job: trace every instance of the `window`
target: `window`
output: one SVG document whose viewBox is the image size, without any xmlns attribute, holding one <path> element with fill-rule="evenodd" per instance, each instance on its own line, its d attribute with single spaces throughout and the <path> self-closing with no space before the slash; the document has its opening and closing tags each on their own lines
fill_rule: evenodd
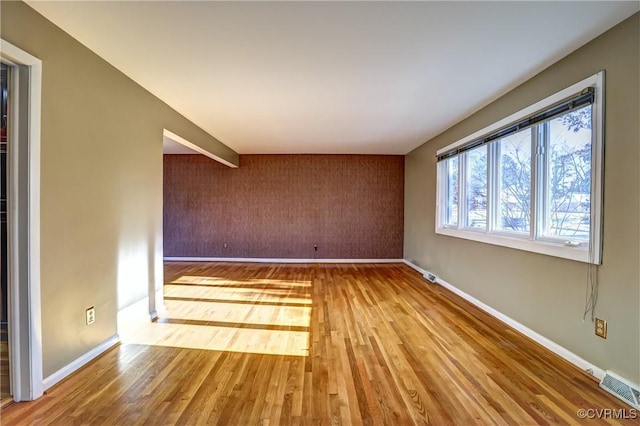
<svg viewBox="0 0 640 426">
<path fill-rule="evenodd" d="M 463 238 L 597 264 L 601 263 L 601 238 L 603 135 L 603 94 L 604 72 L 600 72 L 462 140 L 438 151 L 438 184 L 436 233 Z"/>
<path fill-rule="evenodd" d="M 458 222 L 458 157 L 451 158 L 445 165 L 446 167 L 446 172 L 447 185 L 445 189 L 445 224 L 449 226 L 457 226 Z"/>
<path fill-rule="evenodd" d="M 529 233 L 530 229 L 531 191 L 531 161 L 532 157 L 531 128 L 504 138 L 498 142 L 496 147 L 497 153 L 498 180 L 499 190 L 496 229 L 507 232 Z"/>
<path fill-rule="evenodd" d="M 543 191 L 546 208 L 544 216 L 545 221 L 542 230 L 544 237 L 555 238 L 555 237 L 588 241 L 590 226 L 591 162 L 591 108 L 590 106 L 559 117 L 547 123 L 544 130 L 549 132 L 545 148 L 546 155 L 545 172 L 548 177 L 544 183 Z"/>
<path fill-rule="evenodd" d="M 465 194 L 466 206 L 464 218 L 466 227 L 480 229 L 486 229 L 487 223 L 487 152 L 486 145 L 468 152 L 466 159 L 466 165 Z"/>
</svg>

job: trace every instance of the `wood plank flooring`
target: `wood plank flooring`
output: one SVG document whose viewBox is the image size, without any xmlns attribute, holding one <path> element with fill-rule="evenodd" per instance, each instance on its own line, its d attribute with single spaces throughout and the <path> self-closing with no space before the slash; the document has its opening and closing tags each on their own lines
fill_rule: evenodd
<svg viewBox="0 0 640 426">
<path fill-rule="evenodd" d="M 3 425 L 47 424 L 71 424 L 322 425 L 396 425 L 585 424 L 577 415 L 578 409 L 623 409 L 630 415 L 632 409 L 598 388 L 594 379 L 438 285 L 430 284 L 406 265 L 309 265 L 202 263 L 167 263 L 165 270 L 167 312 L 156 322 L 123 334 L 123 343 L 53 388 L 37 401 L 13 404 L 1 412 Z M 596 419 L 588 424 L 639 424 L 638 419 Z"/>
<path fill-rule="evenodd" d="M 9 351 L 8 340 L 4 329 L 0 331 L 3 335 L 0 339 L 0 407 L 4 407 L 12 401 L 10 389 L 10 380 Z"/>
</svg>

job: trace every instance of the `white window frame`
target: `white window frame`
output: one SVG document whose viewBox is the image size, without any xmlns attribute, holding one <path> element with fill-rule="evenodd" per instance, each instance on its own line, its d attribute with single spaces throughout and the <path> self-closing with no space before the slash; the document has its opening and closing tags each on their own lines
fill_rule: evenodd
<svg viewBox="0 0 640 426">
<path fill-rule="evenodd" d="M 531 189 L 531 202 L 530 233 L 511 232 L 496 229 L 496 218 L 499 193 L 498 169 L 495 162 L 498 154 L 496 144 L 488 144 L 488 176 L 487 229 L 473 229 L 464 226 L 466 203 L 466 199 L 460 198 L 464 191 L 461 187 L 466 169 L 463 165 L 466 161 L 467 152 L 459 154 L 458 167 L 459 184 L 458 211 L 458 225 L 454 226 L 445 224 L 447 175 L 446 170 L 446 160 L 437 163 L 436 217 L 435 232 L 439 234 L 527 251 L 594 264 L 602 264 L 602 228 L 603 198 L 602 194 L 603 174 L 604 118 L 604 71 L 601 71 L 538 102 L 437 151 L 437 155 L 443 154 L 551 106 L 591 86 L 595 90 L 592 108 L 591 182 L 590 235 L 589 241 L 575 240 L 568 238 L 543 238 L 536 235 L 543 219 L 537 215 L 541 204 L 540 183 L 542 168 L 532 144 Z"/>
</svg>

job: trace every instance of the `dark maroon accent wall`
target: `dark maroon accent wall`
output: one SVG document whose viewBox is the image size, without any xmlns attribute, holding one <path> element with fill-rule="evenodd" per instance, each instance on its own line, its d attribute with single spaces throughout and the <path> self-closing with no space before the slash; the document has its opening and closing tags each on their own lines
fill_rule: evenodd
<svg viewBox="0 0 640 426">
<path fill-rule="evenodd" d="M 164 255 L 170 257 L 224 257 L 368 259 L 403 258 L 404 156 L 350 155 L 240 155 L 240 168 L 232 169 L 201 155 L 164 155 Z"/>
</svg>

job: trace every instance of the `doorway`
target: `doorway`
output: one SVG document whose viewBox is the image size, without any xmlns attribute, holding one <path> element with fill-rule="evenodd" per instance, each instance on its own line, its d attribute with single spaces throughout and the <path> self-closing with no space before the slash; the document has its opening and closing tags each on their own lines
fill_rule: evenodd
<svg viewBox="0 0 640 426">
<path fill-rule="evenodd" d="M 40 284 L 40 124 L 42 76 L 42 61 L 5 40 L 0 39 L 0 63 L 2 67 L 2 148 L 0 175 L 2 190 L 0 195 L 2 199 L 0 231 L 0 277 L 2 282 L 0 288 L 0 347 L 3 351 L 0 355 L 2 397 L 8 396 L 15 401 L 33 400 L 41 396 L 44 390 L 42 371 L 42 344 Z"/>
<path fill-rule="evenodd" d="M 8 402 L 12 401 L 10 378 L 10 367 L 8 322 L 9 318 L 8 311 L 8 275 L 9 263 L 7 217 L 8 194 L 7 187 L 8 172 L 7 171 L 8 136 L 9 68 L 6 64 L 1 63 L 0 78 L 0 406 L 4 406 Z"/>
</svg>

